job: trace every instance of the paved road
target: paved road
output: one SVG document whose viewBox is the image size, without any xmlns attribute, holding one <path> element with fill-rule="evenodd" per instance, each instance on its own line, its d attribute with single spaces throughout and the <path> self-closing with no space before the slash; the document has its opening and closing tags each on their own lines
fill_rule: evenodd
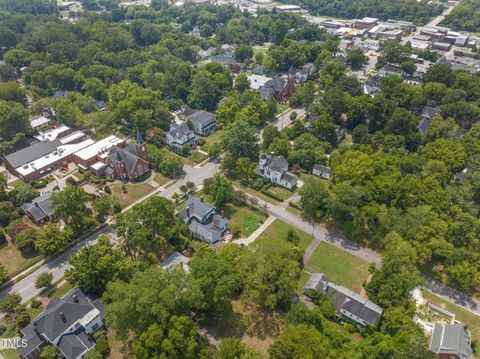
<svg viewBox="0 0 480 359">
<path fill-rule="evenodd" d="M 457 5 L 451 5 L 450 7 L 445 10 L 442 14 L 432 19 L 430 22 L 425 25 L 427 26 L 436 26 L 443 21 L 446 16 L 451 13 L 451 12 L 454 8 Z"/>
<path fill-rule="evenodd" d="M 56 282 L 63 278 L 66 270 L 71 267 L 68 263 L 68 258 L 78 252 L 81 248 L 95 243 L 101 234 L 108 234 L 114 236 L 113 230 L 109 227 L 105 227 L 84 240 L 71 249 L 61 255 L 50 262 L 43 265 L 36 270 L 35 271 L 5 290 L 0 293 L 0 297 L 3 297 L 4 295 L 13 291 L 17 292 L 21 295 L 24 302 L 29 300 L 39 294 L 41 290 L 35 288 L 35 281 L 39 274 L 46 272 L 51 272 L 53 276 L 53 282 Z"/>
<path fill-rule="evenodd" d="M 273 120 L 270 123 L 274 126 L 281 130 L 290 126 L 292 122 L 290 116 L 292 112 L 296 112 L 297 114 L 297 119 L 299 119 L 305 116 L 306 114 L 306 110 L 302 108 L 291 108 L 279 115 Z M 263 128 L 259 133 L 260 142 L 262 142 L 263 141 L 262 136 L 263 132 Z"/>
</svg>

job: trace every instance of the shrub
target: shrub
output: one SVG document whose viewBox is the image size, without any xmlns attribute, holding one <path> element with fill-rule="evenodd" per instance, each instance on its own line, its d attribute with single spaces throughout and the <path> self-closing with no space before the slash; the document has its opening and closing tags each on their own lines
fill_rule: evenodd
<svg viewBox="0 0 480 359">
<path fill-rule="evenodd" d="M 7 329 L 5 325 L 4 324 L 0 324 L 0 335 L 2 335 Z"/>
<path fill-rule="evenodd" d="M 239 238 L 241 234 L 241 230 L 239 226 L 234 224 L 230 226 L 230 232 L 232 233 L 233 239 L 237 239 Z"/>
<path fill-rule="evenodd" d="M 110 354 L 110 349 L 107 338 L 104 331 L 100 331 L 95 334 L 94 339 L 95 337 L 96 347 L 97 351 L 104 357 L 108 356 L 109 352 Z"/>
<path fill-rule="evenodd" d="M 105 185 L 104 188 L 104 192 L 108 194 L 111 194 L 111 190 L 109 186 L 107 185 Z"/>
<path fill-rule="evenodd" d="M 37 308 L 41 306 L 41 302 L 39 300 L 35 299 L 34 298 L 31 302 L 31 304 L 30 304 L 32 308 Z"/>
<path fill-rule="evenodd" d="M 352 333 L 356 331 L 356 330 L 355 326 L 348 322 L 346 322 L 343 324 L 343 328 L 349 333 Z"/>
<path fill-rule="evenodd" d="M 19 330 L 22 329 L 30 323 L 30 319 L 31 320 L 29 315 L 28 312 L 24 311 L 18 315 L 18 316 L 16 320 L 16 325 Z"/>
<path fill-rule="evenodd" d="M 206 141 L 205 140 L 205 139 L 200 137 L 200 139 L 199 137 L 197 142 L 198 144 L 199 145 L 201 146 L 204 145 Z"/>
<path fill-rule="evenodd" d="M 23 223 L 22 219 L 16 219 L 9 223 L 9 225 L 5 228 L 6 232 L 9 236 L 13 236 L 17 227 L 23 225 Z"/>
<path fill-rule="evenodd" d="M 35 242 L 37 238 L 37 231 L 32 228 L 28 228 L 30 229 L 25 229 L 18 233 L 15 237 L 15 243 L 17 247 L 22 253 L 26 254 L 30 254 L 35 252 Z"/>
<path fill-rule="evenodd" d="M 2 245 L 6 244 L 6 237 L 3 231 L 1 229 L 0 231 L 0 246 L 4 246 Z"/>
</svg>

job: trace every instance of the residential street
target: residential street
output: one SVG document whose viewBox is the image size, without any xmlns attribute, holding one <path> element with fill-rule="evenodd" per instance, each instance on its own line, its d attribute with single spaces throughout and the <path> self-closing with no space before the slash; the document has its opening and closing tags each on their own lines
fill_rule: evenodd
<svg viewBox="0 0 480 359">
<path fill-rule="evenodd" d="M 303 231 L 314 235 L 314 240 L 307 248 L 304 255 L 304 263 L 308 260 L 321 242 L 325 241 L 365 261 L 381 264 L 381 255 L 373 250 L 363 247 L 356 243 L 317 224 L 313 226 L 310 222 L 288 211 L 280 205 L 267 204 L 267 210 L 268 214 L 285 222 Z M 85 246 L 95 243 L 100 234 L 108 234 L 115 235 L 110 227 L 106 227 L 89 237 L 70 250 L 49 263 L 45 264 L 6 290 L 0 293 L 0 298 L 12 291 L 20 292 L 24 303 L 39 294 L 41 290 L 35 289 L 35 280 L 40 273 L 47 271 L 52 272 L 54 282 L 59 281 L 69 267 L 68 258 Z M 188 181 L 192 181 L 198 186 L 202 184 L 205 179 L 214 175 L 219 169 L 219 164 L 208 162 L 201 166 L 192 167 L 184 166 L 185 176 L 169 187 L 161 192 L 156 191 L 150 192 L 149 197 L 156 194 L 169 199 L 174 192 L 179 192 L 179 187 Z M 480 302 L 465 294 L 444 286 L 430 279 L 427 288 L 436 294 L 468 310 L 480 315 Z M 257 198 L 259 205 L 262 206 L 266 202 L 261 199 Z"/>
</svg>

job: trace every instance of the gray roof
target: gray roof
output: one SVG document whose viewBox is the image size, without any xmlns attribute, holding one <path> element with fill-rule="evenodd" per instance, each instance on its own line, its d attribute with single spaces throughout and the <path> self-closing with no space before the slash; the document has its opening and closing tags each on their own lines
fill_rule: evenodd
<svg viewBox="0 0 480 359">
<path fill-rule="evenodd" d="M 82 354 L 91 349 L 96 344 L 91 340 L 89 339 L 85 332 L 79 332 L 77 333 L 70 333 L 62 336 L 58 344 L 58 348 L 64 355 L 68 359 L 75 359 L 80 358 Z"/>
<path fill-rule="evenodd" d="M 437 354 L 449 354 L 456 355 L 461 359 L 467 359 L 471 358 L 472 352 L 470 335 L 467 329 L 461 323 L 447 324 L 436 323 L 434 327 L 430 344 L 430 350 Z"/>
<path fill-rule="evenodd" d="M 285 88 L 287 84 L 286 80 L 282 77 L 281 77 L 277 75 L 271 79 L 264 84 L 259 90 L 260 95 L 264 98 L 267 99 L 272 96 L 276 94 L 280 94 Z"/>
<path fill-rule="evenodd" d="M 86 347 L 91 348 L 94 344 L 88 340 L 84 332 L 84 328 L 80 326 L 73 335 L 69 334 L 63 335 L 65 331 L 91 311 L 97 308 L 103 316 L 103 307 L 98 300 L 93 300 L 85 295 L 81 289 L 77 288 L 58 300 L 52 300 L 41 314 L 34 319 L 31 324 L 22 329 L 23 336 L 27 341 L 27 347 L 19 349 L 22 355 L 26 355 L 47 341 L 51 342 L 60 337 L 59 347 L 67 358 L 77 358 L 81 355 L 74 356 L 83 348 L 80 354 L 84 352 Z M 77 302 L 75 301 L 74 296 L 76 296 Z"/>
<path fill-rule="evenodd" d="M 284 172 L 282 176 L 283 179 L 287 182 L 292 184 L 296 184 L 297 180 L 297 176 L 289 172 Z"/>
<path fill-rule="evenodd" d="M 325 173 L 331 174 L 332 172 L 331 168 L 318 164 L 316 164 L 313 166 L 313 170 Z"/>
<path fill-rule="evenodd" d="M 366 297 L 360 296 L 360 295 L 345 287 L 337 285 L 329 281 L 327 277 L 322 273 L 312 273 L 309 279 L 305 285 L 303 290 L 316 290 L 324 295 L 333 294 L 333 304 L 338 314 L 343 310 L 348 312 L 368 323 L 372 325 L 376 323 L 383 311 L 382 308 L 371 301 Z"/>
<path fill-rule="evenodd" d="M 211 120 L 211 119 L 215 119 L 215 115 L 211 112 L 205 111 L 201 110 L 203 111 L 197 111 L 190 115 L 186 117 L 186 120 L 189 120 L 195 123 L 202 124 Z"/>
<path fill-rule="evenodd" d="M 9 155 L 5 156 L 5 160 L 9 162 L 12 167 L 17 168 L 22 166 L 37 159 L 53 152 L 57 149 L 55 142 L 48 140 L 45 141 L 37 142 L 27 147 L 20 150 Z"/>
<path fill-rule="evenodd" d="M 181 108 L 182 114 L 186 117 L 188 117 L 198 111 L 191 108 L 187 105 L 182 105 Z"/>
<path fill-rule="evenodd" d="M 423 107 L 421 117 L 427 119 L 432 119 L 432 118 L 441 114 L 441 109 L 436 107 L 432 107 L 427 106 Z"/>
<path fill-rule="evenodd" d="M 145 142 L 140 132 L 140 131 L 137 130 L 136 144 L 140 145 L 144 145 L 145 143 Z"/>
<path fill-rule="evenodd" d="M 182 135 L 187 135 L 193 131 L 188 127 L 187 123 L 183 122 L 179 124 L 173 121 L 171 122 L 169 134 L 173 137 L 176 138 L 184 136 Z"/>
<path fill-rule="evenodd" d="M 189 268 L 188 264 L 190 260 L 189 258 L 185 256 L 178 252 L 174 252 L 165 260 L 161 263 L 162 267 L 165 269 L 169 268 L 173 266 L 177 266 L 179 265 L 187 272 L 189 272 Z"/>
<path fill-rule="evenodd" d="M 206 241 L 211 245 L 220 245 L 220 240 L 224 233 L 228 225 L 228 220 L 224 217 L 215 213 L 216 208 L 213 206 L 193 196 L 188 198 L 187 202 L 182 210 L 178 214 L 183 220 L 189 224 L 190 231 L 196 236 Z M 187 215 L 187 207 L 189 213 Z"/>
<path fill-rule="evenodd" d="M 51 192 L 45 192 L 40 196 L 34 199 L 30 202 L 23 204 L 21 207 L 24 213 L 29 213 L 33 217 L 35 221 L 40 221 L 46 217 L 53 216 L 53 211 L 50 206 Z"/>
<path fill-rule="evenodd" d="M 284 172 L 288 170 L 288 162 L 282 155 L 278 156 L 270 155 L 267 158 L 267 163 L 265 167 L 268 167 L 271 171 Z"/>
<path fill-rule="evenodd" d="M 139 157 L 136 153 L 136 144 L 133 143 L 125 148 L 121 148 L 117 146 L 113 146 L 109 156 L 113 162 L 121 162 L 123 161 L 128 172 L 131 172 L 134 168 L 137 161 Z"/>
<path fill-rule="evenodd" d="M 425 136 L 428 132 L 428 131 L 430 124 L 430 120 L 426 118 L 422 118 L 417 126 L 417 128 L 422 135 Z"/>
</svg>

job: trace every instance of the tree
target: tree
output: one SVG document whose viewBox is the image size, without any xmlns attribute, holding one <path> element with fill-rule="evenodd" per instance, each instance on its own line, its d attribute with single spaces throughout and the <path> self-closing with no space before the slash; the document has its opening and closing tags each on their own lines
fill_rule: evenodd
<svg viewBox="0 0 480 359">
<path fill-rule="evenodd" d="M 282 135 L 278 129 L 278 128 L 269 123 L 264 129 L 262 134 L 263 144 L 264 148 L 269 148 L 274 139 L 277 138 L 281 137 Z"/>
<path fill-rule="evenodd" d="M 4 140 L 11 140 L 15 134 L 19 133 L 23 133 L 27 134 L 30 133 L 27 119 L 28 117 L 28 112 L 21 104 L 0 100 L 0 128 L 1 138 Z"/>
<path fill-rule="evenodd" d="M 169 200 L 156 196 L 154 196 L 143 202 L 135 205 L 132 209 L 126 212 L 117 214 L 114 219 L 114 226 L 119 238 L 118 242 L 125 254 L 135 259 L 138 257 L 146 257 L 150 254 L 158 252 L 162 244 L 168 243 L 175 244 L 182 243 L 185 239 L 185 227 L 179 223 L 179 219 L 175 218 L 173 205 Z"/>
<path fill-rule="evenodd" d="M 180 316 L 190 316 L 193 309 L 202 306 L 203 298 L 200 288 L 194 279 L 180 268 L 166 271 L 159 267 L 154 266 L 147 268 L 144 272 L 139 271 L 135 272 L 129 282 L 118 280 L 109 283 L 103 297 L 106 307 L 106 321 L 114 329 L 120 338 L 125 339 L 130 330 L 139 335 L 147 330 L 152 324 L 156 323 L 164 327 L 173 315 Z"/>
<path fill-rule="evenodd" d="M 0 313 L 4 313 L 5 315 L 12 316 L 15 312 L 15 308 L 20 304 L 22 299 L 19 293 L 15 292 L 11 292 L 7 294 L 0 301 Z"/>
<path fill-rule="evenodd" d="M 40 354 L 40 358 L 43 359 L 55 359 L 58 357 L 57 352 L 57 348 L 53 345 L 48 345 L 44 346 Z"/>
<path fill-rule="evenodd" d="M 128 280 L 131 276 L 133 272 L 133 263 L 119 250 L 114 247 L 107 236 L 101 235 L 98 241 L 95 245 L 84 247 L 74 256 L 70 257 L 69 262 L 72 267 L 66 271 L 65 276 L 66 280 L 74 286 L 83 286 L 88 292 L 102 293 L 108 283 L 117 279 L 124 280 Z"/>
<path fill-rule="evenodd" d="M 65 189 L 62 191 L 53 192 L 51 196 L 51 200 L 50 204 L 55 216 L 60 219 L 64 220 L 65 224 L 73 229 L 74 233 L 80 233 L 80 231 L 89 227 L 93 223 L 91 222 L 92 210 L 86 205 L 89 201 L 89 196 L 83 189 L 83 188 L 71 185 L 67 185 Z"/>
<path fill-rule="evenodd" d="M 72 235 L 71 231 L 67 229 L 65 230 L 60 229 L 55 223 L 47 223 L 40 228 L 37 232 L 37 238 L 35 244 L 35 248 L 44 256 L 48 256 L 59 253 L 67 246 L 71 239 Z"/>
<path fill-rule="evenodd" d="M 100 224 L 104 223 L 109 215 L 113 214 L 113 207 L 114 209 L 112 198 L 110 195 L 101 195 L 93 200 L 92 202 L 92 206 L 94 210 L 96 217 L 96 221 Z"/>
<path fill-rule="evenodd" d="M 386 249 L 383 256 L 382 265 L 380 269 L 375 271 L 371 281 L 366 286 L 367 292 L 371 300 L 383 307 L 398 306 L 408 303 L 412 290 L 421 283 L 420 273 L 416 267 L 417 255 L 414 248 L 400 236 L 396 232 L 391 232 L 385 237 Z"/>
<path fill-rule="evenodd" d="M 250 159 L 241 157 L 236 162 L 236 173 L 240 176 L 242 180 L 249 184 L 251 180 L 255 177 L 255 173 L 256 163 L 251 160 Z"/>
<path fill-rule="evenodd" d="M 290 297 L 293 292 L 300 274 L 300 263 L 301 255 L 298 249 L 291 244 L 280 247 L 271 242 L 263 244 L 254 250 L 247 250 L 242 256 L 240 263 L 240 278 L 243 278 L 244 288 L 243 293 L 265 307 L 272 309 L 277 307 L 288 308 L 291 302 Z"/>
<path fill-rule="evenodd" d="M 212 74 L 201 67 L 193 77 L 192 82 L 190 89 L 189 102 L 194 108 L 204 109 L 209 111 L 213 110 L 216 106 L 220 98 L 221 94 L 221 90 L 215 82 Z"/>
<path fill-rule="evenodd" d="M 0 83 L 0 100 L 8 101 L 12 101 L 20 104 L 24 104 L 26 99 L 26 93 L 24 89 L 22 89 L 18 83 L 14 81 L 10 81 L 8 82 Z"/>
<path fill-rule="evenodd" d="M 448 87 L 452 86 L 455 80 L 455 74 L 452 69 L 450 65 L 446 64 L 433 64 L 427 71 L 423 79 L 424 83 L 432 82 L 443 83 Z"/>
<path fill-rule="evenodd" d="M 368 62 L 368 57 L 364 54 L 362 49 L 359 48 L 354 50 L 349 51 L 348 50 L 346 55 L 347 63 L 353 70 L 357 70 L 361 68 L 362 66 Z"/>
<path fill-rule="evenodd" d="M 406 60 L 402 62 L 400 66 L 401 70 L 411 76 L 412 75 L 413 75 L 416 70 L 416 66 L 413 62 L 412 60 Z"/>
<path fill-rule="evenodd" d="M 252 350 L 242 343 L 239 339 L 235 338 L 223 338 L 220 342 L 218 349 L 218 359 L 260 359 L 262 356 L 257 352 Z"/>
<path fill-rule="evenodd" d="M 32 200 L 38 196 L 38 191 L 35 189 L 29 184 L 24 182 L 20 182 L 14 189 L 9 192 L 9 196 L 10 200 L 16 204 L 18 206 L 22 205 L 23 204 Z"/>
<path fill-rule="evenodd" d="M 258 154 L 258 140 L 257 129 L 243 121 L 239 121 L 235 123 L 231 127 L 221 134 L 221 138 L 225 149 L 235 160 L 241 157 L 246 157 L 256 161 Z"/>
<path fill-rule="evenodd" d="M 6 280 L 8 276 L 8 272 L 6 268 L 3 264 L 0 264 L 0 284 L 1 284 Z"/>
<path fill-rule="evenodd" d="M 254 52 L 251 46 L 244 44 L 240 44 L 234 51 L 234 56 L 237 61 L 241 62 L 245 62 L 253 57 L 254 53 Z"/>
<path fill-rule="evenodd" d="M 315 219 L 321 218 L 325 214 L 329 195 L 328 189 L 323 180 L 317 179 L 313 179 L 306 182 L 300 190 L 301 202 L 302 207 L 310 218 Z"/>
<path fill-rule="evenodd" d="M 332 120 L 328 115 L 320 115 L 312 121 L 312 133 L 323 140 L 335 145 L 337 144 L 338 140 L 337 132 L 335 123 Z"/>
<path fill-rule="evenodd" d="M 154 323 L 132 343 L 132 347 L 135 357 L 139 359 L 162 358 L 166 358 L 205 359 L 210 358 L 211 354 L 205 342 L 198 332 L 198 328 L 188 316 L 172 316 L 165 327 L 158 324 Z"/>
<path fill-rule="evenodd" d="M 298 325 L 290 325 L 286 327 L 274 343 L 270 346 L 269 351 L 270 358 L 275 359 L 306 358 L 327 358 L 330 350 L 330 345 L 327 338 L 323 334 L 313 327 L 303 324 Z"/>
<path fill-rule="evenodd" d="M 317 307 L 311 310 L 305 304 L 300 302 L 292 305 L 286 316 L 286 322 L 291 325 L 296 325 L 305 324 L 314 327 L 319 331 L 322 332 L 324 328 L 324 318 L 321 310 Z"/>
<path fill-rule="evenodd" d="M 204 307 L 202 311 L 207 318 L 213 318 L 220 319 L 228 317 L 232 314 L 232 308 L 231 301 L 240 284 L 236 274 L 235 267 L 222 256 L 206 246 L 201 246 L 192 258 L 189 264 L 190 268 L 190 272 L 200 286 L 205 302 Z"/>
<path fill-rule="evenodd" d="M 213 199 L 214 204 L 218 207 L 220 207 L 232 200 L 233 196 L 233 189 L 232 182 L 224 176 L 220 174 L 216 174 L 214 177 L 205 184 L 205 189 L 206 193 L 211 195 Z"/>
<path fill-rule="evenodd" d="M 36 279 L 35 282 L 35 287 L 38 289 L 43 289 L 51 287 L 53 278 L 53 274 L 50 272 L 44 272 L 40 274 L 39 274 Z"/>
<path fill-rule="evenodd" d="M 238 92 L 242 93 L 246 90 L 250 88 L 250 82 L 246 74 L 244 73 L 240 73 L 235 79 L 235 88 Z"/>
</svg>

